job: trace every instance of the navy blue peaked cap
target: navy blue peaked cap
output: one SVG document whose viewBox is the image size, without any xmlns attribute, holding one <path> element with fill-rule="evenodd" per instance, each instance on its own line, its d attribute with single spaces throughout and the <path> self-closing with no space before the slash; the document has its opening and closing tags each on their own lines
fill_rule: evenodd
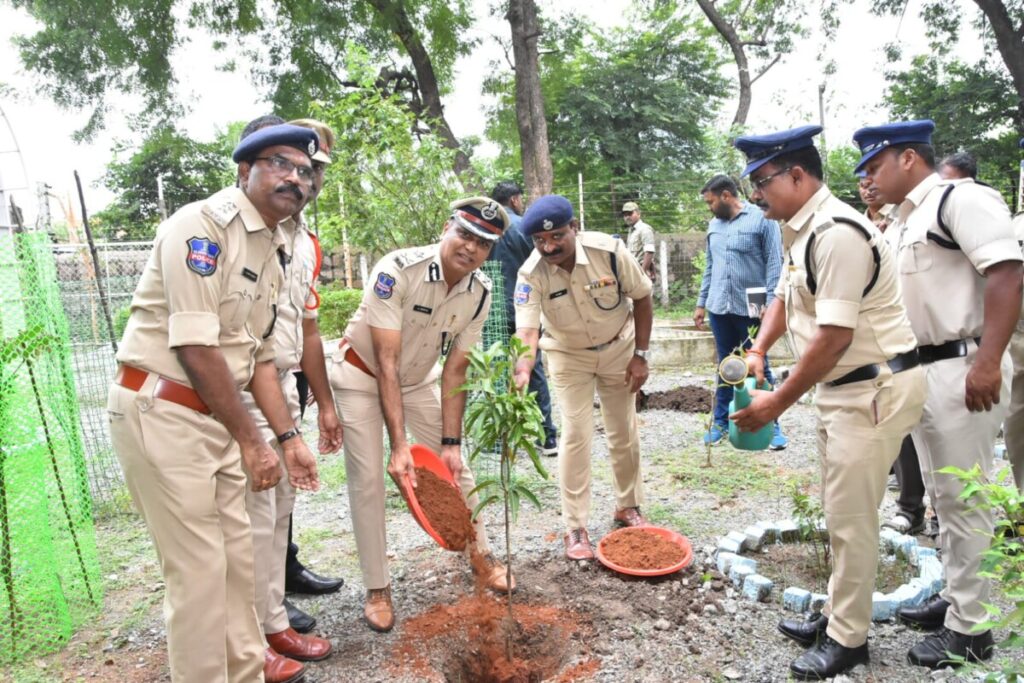
<svg viewBox="0 0 1024 683">
<path fill-rule="evenodd" d="M 287 124 L 281 124 L 263 128 L 253 133 L 241 141 L 235 149 L 232 155 L 233 161 L 237 163 L 253 160 L 263 150 L 269 147 L 284 145 L 298 149 L 311 157 L 319 151 L 319 139 L 316 132 L 309 128 Z"/>
<path fill-rule="evenodd" d="M 935 128 L 935 124 L 931 119 L 889 123 L 884 125 L 864 127 L 856 131 L 853 136 L 853 141 L 860 149 L 862 156 L 856 167 L 855 172 L 862 171 L 869 160 L 885 149 L 893 145 L 912 143 L 931 144 L 931 135 Z"/>
<path fill-rule="evenodd" d="M 747 165 L 741 176 L 746 176 L 782 154 L 812 146 L 814 145 L 813 137 L 819 134 L 824 129 L 817 125 L 807 125 L 766 135 L 737 137 L 733 145 L 747 156 Z"/>
<path fill-rule="evenodd" d="M 574 215 L 572 205 L 566 197 L 559 195 L 545 195 L 534 201 L 529 207 L 522 218 L 520 227 L 525 235 L 530 236 L 538 232 L 547 231 L 562 227 L 571 221 Z"/>
</svg>

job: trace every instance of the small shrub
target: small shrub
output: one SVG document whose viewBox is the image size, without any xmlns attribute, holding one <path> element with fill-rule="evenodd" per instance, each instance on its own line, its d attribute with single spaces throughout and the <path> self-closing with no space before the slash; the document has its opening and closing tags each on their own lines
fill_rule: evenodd
<svg viewBox="0 0 1024 683">
<path fill-rule="evenodd" d="M 363 291 L 359 289 L 335 288 L 328 286 L 319 292 L 320 296 L 320 303 L 318 323 L 321 335 L 324 339 L 332 339 L 341 337 L 350 319 L 361 303 Z"/>
<path fill-rule="evenodd" d="M 114 315 L 113 324 L 115 337 L 118 341 L 122 338 L 130 315 L 130 305 L 126 305 L 117 310 L 117 311 Z"/>
</svg>

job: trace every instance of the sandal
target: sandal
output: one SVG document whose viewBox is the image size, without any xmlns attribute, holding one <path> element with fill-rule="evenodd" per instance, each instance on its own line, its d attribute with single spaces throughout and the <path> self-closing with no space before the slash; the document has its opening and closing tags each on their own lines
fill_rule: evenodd
<svg viewBox="0 0 1024 683">
<path fill-rule="evenodd" d="M 889 528 L 894 530 L 901 534 L 913 536 L 921 532 L 925 526 L 925 520 L 921 518 L 915 521 L 910 518 L 910 516 L 902 512 L 897 512 L 891 519 L 881 525 L 884 528 Z"/>
</svg>

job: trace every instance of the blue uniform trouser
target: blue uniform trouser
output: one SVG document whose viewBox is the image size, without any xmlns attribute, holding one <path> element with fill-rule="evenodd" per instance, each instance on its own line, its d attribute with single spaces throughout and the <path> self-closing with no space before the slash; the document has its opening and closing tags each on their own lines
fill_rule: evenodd
<svg viewBox="0 0 1024 683">
<path fill-rule="evenodd" d="M 715 314 L 708 312 L 708 319 L 714 338 L 719 362 L 740 347 L 745 349 L 751 347 L 751 341 L 748 337 L 748 328 L 755 326 L 759 328 L 761 323 L 760 319 L 731 314 Z M 728 406 L 733 396 L 733 387 L 722 382 L 716 371 L 715 378 L 717 385 L 714 413 L 714 424 L 726 426 L 728 418 Z M 774 386 L 774 381 L 767 356 L 764 357 L 765 379 Z"/>
</svg>

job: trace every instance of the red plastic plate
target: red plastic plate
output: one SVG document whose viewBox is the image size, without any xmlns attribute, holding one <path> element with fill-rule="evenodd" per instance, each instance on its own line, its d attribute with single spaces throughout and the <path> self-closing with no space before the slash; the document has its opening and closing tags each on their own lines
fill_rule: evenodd
<svg viewBox="0 0 1024 683">
<path fill-rule="evenodd" d="M 645 526 L 641 527 L 627 527 L 616 530 L 608 534 L 599 541 L 596 552 L 597 557 L 600 562 L 611 570 L 627 575 L 645 577 L 653 577 L 667 575 L 678 571 L 689 565 L 693 558 L 691 543 L 686 537 L 672 530 L 655 526 Z M 605 544 L 608 540 L 630 528 L 638 529 L 638 530 L 665 538 L 677 545 L 684 550 L 684 557 L 677 563 L 666 568 L 644 570 L 624 567 L 609 560 L 604 553 Z"/>
<path fill-rule="evenodd" d="M 412 444 L 410 450 L 414 464 L 418 468 L 426 469 L 458 489 L 453 475 L 438 455 L 429 448 L 420 444 Z M 453 550 L 433 528 L 418 502 L 415 491 L 406 475 L 399 484 L 399 489 L 410 511 L 418 523 L 431 538 L 446 550 Z"/>
</svg>

